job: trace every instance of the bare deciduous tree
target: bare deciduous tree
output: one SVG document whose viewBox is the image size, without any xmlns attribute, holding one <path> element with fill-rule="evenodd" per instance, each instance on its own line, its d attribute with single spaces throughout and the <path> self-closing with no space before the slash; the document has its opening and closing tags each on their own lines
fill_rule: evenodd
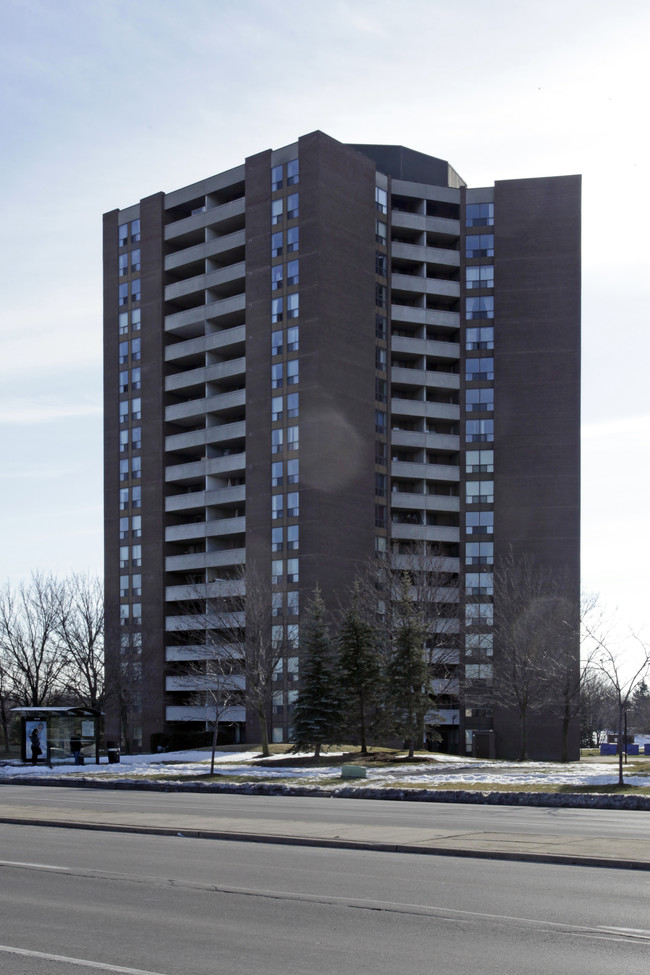
<svg viewBox="0 0 650 975">
<path fill-rule="evenodd" d="M 67 661 L 65 677 L 67 688 L 74 698 L 90 707 L 97 708 L 102 706 L 104 695 L 104 603 L 102 582 L 95 576 L 74 574 L 63 581 L 60 591 L 61 600 L 57 630 Z"/>
<path fill-rule="evenodd" d="M 60 621 L 61 607 L 64 602 L 65 584 L 50 575 L 34 573 L 29 582 L 21 582 L 14 588 L 7 582 L 0 592 L 0 647 L 7 670 L 10 674 L 14 697 L 19 705 L 35 707 L 54 703 L 61 694 L 61 677 L 68 660 L 65 647 L 60 637 Z"/>
</svg>

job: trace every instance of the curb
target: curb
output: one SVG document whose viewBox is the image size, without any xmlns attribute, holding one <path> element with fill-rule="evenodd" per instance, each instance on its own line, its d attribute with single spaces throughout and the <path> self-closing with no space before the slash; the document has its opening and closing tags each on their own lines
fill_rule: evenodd
<svg viewBox="0 0 650 975">
<path fill-rule="evenodd" d="M 109 824 L 74 821 L 57 821 L 0 816 L 0 824 L 32 826 L 130 834 L 270 844 L 319 848 L 342 849 L 391 853 L 439 856 L 519 862 L 530 862 L 563 865 L 646 871 L 650 869 L 650 862 L 625 859 L 618 860 L 604 857 L 494 850 L 481 850 L 387 843 L 376 841 L 345 840 L 313 837 L 301 837 L 213 830 L 180 830 L 168 827 L 136 826 L 124 824 Z"/>
</svg>

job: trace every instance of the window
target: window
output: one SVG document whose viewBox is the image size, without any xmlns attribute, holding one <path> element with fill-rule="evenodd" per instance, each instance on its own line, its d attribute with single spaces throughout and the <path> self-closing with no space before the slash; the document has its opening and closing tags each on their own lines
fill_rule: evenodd
<svg viewBox="0 0 650 975">
<path fill-rule="evenodd" d="M 142 584 L 142 576 L 139 574 L 134 574 L 132 578 L 132 594 L 135 596 L 141 596 L 142 590 L 141 588 Z"/>
<path fill-rule="evenodd" d="M 118 285 L 118 302 L 119 306 L 123 306 L 128 304 L 128 283 L 125 282 Z"/>
<path fill-rule="evenodd" d="M 141 299 L 141 282 L 139 278 L 131 280 L 131 297 L 134 302 L 139 302 Z"/>
<path fill-rule="evenodd" d="M 381 308 L 386 308 L 387 300 L 387 290 L 384 285 L 376 284 L 375 290 L 376 292 L 376 305 Z"/>
<path fill-rule="evenodd" d="M 119 329 L 119 334 L 122 335 L 127 334 L 129 330 L 128 317 L 128 312 L 120 312 L 118 317 Z"/>
<path fill-rule="evenodd" d="M 295 325 L 287 328 L 287 352 L 298 351 L 299 347 L 299 326 Z"/>
<path fill-rule="evenodd" d="M 133 478 L 137 479 L 141 477 L 141 464 L 142 458 L 139 456 L 134 456 L 131 461 L 131 473 Z"/>
<path fill-rule="evenodd" d="M 271 238 L 271 257 L 276 258 L 281 256 L 283 252 L 283 235 L 282 231 L 277 231 L 272 233 Z"/>
<path fill-rule="evenodd" d="M 293 252 L 299 249 L 299 228 L 297 227 L 287 228 L 286 238 L 287 244 L 287 253 Z"/>
<path fill-rule="evenodd" d="M 140 241 L 141 237 L 140 224 L 140 219 L 135 219 L 137 220 L 132 221 L 130 230 L 131 234 L 131 242 L 134 243 Z"/>
<path fill-rule="evenodd" d="M 276 225 L 281 222 L 282 218 L 283 208 L 283 200 L 281 199 L 271 200 L 271 224 Z"/>
<path fill-rule="evenodd" d="M 379 187 L 375 187 L 375 202 L 377 211 L 384 214 L 387 214 L 387 191 Z"/>
<path fill-rule="evenodd" d="M 284 529 L 281 527 L 273 527 L 271 530 L 271 550 L 274 552 L 282 551 L 283 547 L 283 537 Z"/>
<path fill-rule="evenodd" d="M 129 506 L 129 487 L 119 489 L 119 504 L 120 510 L 126 510 Z"/>
<path fill-rule="evenodd" d="M 375 273 L 380 276 L 386 278 L 387 276 L 387 258 L 385 254 L 376 253 L 375 260 Z"/>
<path fill-rule="evenodd" d="M 294 451 L 299 449 L 299 427 L 296 425 L 287 427 L 287 449 L 290 451 Z"/>
<path fill-rule="evenodd" d="M 466 358 L 466 381 L 492 381 L 494 378 L 494 360 L 491 356 L 481 358 Z"/>
<path fill-rule="evenodd" d="M 466 481 L 466 500 L 468 504 L 475 504 L 482 503 L 489 504 L 493 503 L 494 497 L 494 481 Z"/>
<path fill-rule="evenodd" d="M 140 253 L 140 249 L 134 249 L 131 253 L 130 264 L 130 268 L 132 272 L 136 272 L 140 270 L 141 264 Z"/>
<path fill-rule="evenodd" d="M 280 330 L 271 332 L 271 355 L 274 356 L 281 354 L 283 349 L 283 332 Z"/>
<path fill-rule="evenodd" d="M 299 195 L 297 192 L 287 196 L 287 219 L 289 220 L 298 218 L 299 214 Z"/>
<path fill-rule="evenodd" d="M 494 511 L 482 511 L 472 512 L 468 511 L 466 514 L 466 534 L 493 534 L 494 528 Z"/>
<path fill-rule="evenodd" d="M 134 398 L 132 401 L 132 407 L 131 416 L 133 420 L 137 420 L 141 419 L 141 398 Z"/>
<path fill-rule="evenodd" d="M 125 253 L 118 256 L 118 275 L 123 276 L 128 273 L 129 263 L 129 257 L 128 253 Z"/>
<path fill-rule="evenodd" d="M 494 349 L 494 326 L 475 326 L 471 327 L 467 327 L 465 332 L 466 340 L 466 350 L 490 349 Z"/>
<path fill-rule="evenodd" d="M 140 330 L 141 324 L 141 309 L 133 309 L 130 314 L 131 316 L 131 328 L 133 331 Z"/>
<path fill-rule="evenodd" d="M 467 289 L 482 288 L 494 288 L 494 265 L 478 265 L 472 266 L 466 268 L 466 285 Z"/>
<path fill-rule="evenodd" d="M 283 484 L 283 468 L 284 466 L 282 461 L 274 461 L 271 465 L 271 483 L 272 487 L 281 487 Z"/>
<path fill-rule="evenodd" d="M 273 521 L 283 517 L 284 509 L 284 497 L 282 494 L 272 495 L 271 516 Z"/>
<path fill-rule="evenodd" d="M 119 387 L 119 392 L 124 393 L 128 392 L 129 387 L 128 380 L 129 375 L 128 370 L 124 370 L 119 373 L 119 379 L 118 383 Z"/>
<path fill-rule="evenodd" d="M 494 388 L 466 389 L 466 412 L 479 411 L 494 411 Z"/>
<path fill-rule="evenodd" d="M 128 597 L 128 594 L 130 586 L 130 577 L 127 575 L 120 575 L 119 588 L 120 586 L 120 598 Z"/>
<path fill-rule="evenodd" d="M 466 421 L 466 442 L 491 442 L 494 438 L 494 420 L 481 419 L 483 420 L 470 420 Z"/>
<path fill-rule="evenodd" d="M 128 448 L 129 433 L 128 429 L 119 431 L 120 452 L 125 452 Z M 122 416 L 120 416 L 120 422 L 122 422 Z"/>
<path fill-rule="evenodd" d="M 284 564 L 282 559 L 276 559 L 271 561 L 271 579 L 272 585 L 276 585 L 281 582 L 284 570 Z"/>
<path fill-rule="evenodd" d="M 469 633 L 465 635 L 465 655 L 470 657 L 473 653 L 482 654 L 486 656 L 493 656 L 493 634 L 489 632 L 485 633 Z"/>
<path fill-rule="evenodd" d="M 283 169 L 282 165 L 278 165 L 271 168 L 271 191 L 274 192 L 283 188 Z"/>
<path fill-rule="evenodd" d="M 299 293 L 292 293 L 287 296 L 287 317 L 290 319 L 299 317 Z"/>
<path fill-rule="evenodd" d="M 469 320 L 486 319 L 490 319 L 494 318 L 494 296 L 482 296 L 480 297 L 470 297 L 466 298 L 466 318 Z"/>
<path fill-rule="evenodd" d="M 466 209 L 466 227 L 479 226 L 492 226 L 494 223 L 494 204 L 490 202 L 488 203 L 479 203 L 467 204 Z"/>
<path fill-rule="evenodd" d="M 489 626 L 493 625 L 493 605 L 490 603 L 467 603 L 465 609 L 465 621 L 467 626 L 483 624 Z M 482 645 L 479 649 L 486 649 Z"/>
<path fill-rule="evenodd" d="M 134 545 L 132 548 L 132 556 L 131 561 L 133 567 L 140 567 L 142 563 L 142 549 L 141 545 Z"/>
<path fill-rule="evenodd" d="M 299 359 L 294 359 L 287 362 L 287 385 L 297 384 L 299 381 Z"/>
<path fill-rule="evenodd" d="M 381 245 L 386 246 L 387 240 L 387 227 L 386 223 L 381 220 L 377 219 L 375 221 L 375 234 L 376 242 Z"/>
<path fill-rule="evenodd" d="M 381 410 L 375 410 L 375 432 L 381 434 L 385 434 L 386 430 L 386 415 L 385 411 Z"/>
<path fill-rule="evenodd" d="M 483 663 L 479 664 L 465 665 L 465 675 L 468 680 L 492 680 L 493 674 L 493 668 L 491 664 L 486 664 Z"/>
<path fill-rule="evenodd" d="M 271 305 L 271 320 L 273 324 L 283 320 L 283 301 L 282 297 L 272 298 Z"/>
<path fill-rule="evenodd" d="M 295 484 L 299 482 L 299 462 L 298 458 L 294 458 L 287 461 L 287 484 Z"/>
<path fill-rule="evenodd" d="M 299 517 L 299 492 L 294 491 L 287 494 L 287 517 Z"/>
<path fill-rule="evenodd" d="M 133 391 L 141 388 L 141 367 L 136 367 L 131 370 L 131 384 Z"/>
<path fill-rule="evenodd" d="M 467 595 L 493 595 L 493 573 L 476 573 L 466 573 L 465 578 L 465 586 Z"/>
<path fill-rule="evenodd" d="M 478 235 L 471 235 L 466 237 L 466 256 L 468 259 L 490 257 L 494 256 L 494 234 L 480 234 Z"/>
<path fill-rule="evenodd" d="M 375 495 L 381 497 L 386 497 L 386 492 L 387 478 L 385 474 L 377 472 L 375 474 Z"/>
<path fill-rule="evenodd" d="M 131 340 L 131 356 L 133 360 L 141 360 L 141 340 L 139 337 Z"/>
<path fill-rule="evenodd" d="M 271 407 L 272 423 L 280 420 L 282 416 L 283 410 L 283 396 L 273 396 L 271 400 Z"/>
<path fill-rule="evenodd" d="M 129 235 L 128 230 L 128 224 L 124 223 L 126 224 L 119 225 L 118 232 L 118 246 L 121 247 L 128 245 L 128 239 Z"/>
<path fill-rule="evenodd" d="M 272 454 L 281 453 L 283 448 L 283 430 L 280 428 L 271 430 L 272 450 Z"/>
<path fill-rule="evenodd" d="M 386 372 L 387 368 L 387 349 L 380 347 L 376 347 L 375 364 L 375 368 L 381 371 Z"/>
<path fill-rule="evenodd" d="M 277 290 L 282 288 L 283 280 L 283 266 L 279 264 L 271 267 L 271 290 Z"/>
<path fill-rule="evenodd" d="M 283 385 L 284 368 L 282 363 L 278 363 L 271 366 L 271 388 L 274 389 L 281 388 Z"/>
<path fill-rule="evenodd" d="M 387 444 L 382 441 L 376 441 L 375 446 L 375 463 L 382 466 L 387 466 Z"/>
<path fill-rule="evenodd" d="M 287 616 L 299 616 L 299 591 L 291 591 L 287 593 Z"/>
<path fill-rule="evenodd" d="M 132 507 L 141 507 L 141 486 L 134 486 L 132 489 Z"/>
<path fill-rule="evenodd" d="M 375 331 L 376 337 L 382 339 L 386 339 L 387 331 L 387 321 L 386 316 L 376 313 L 376 326 Z"/>
<path fill-rule="evenodd" d="M 132 616 L 134 625 L 138 626 L 142 624 L 142 607 L 140 603 L 132 603 Z"/>
<path fill-rule="evenodd" d="M 299 525 L 291 525 L 287 527 L 287 548 L 290 550 L 297 550 L 299 547 Z"/>
<path fill-rule="evenodd" d="M 128 480 L 129 474 L 129 462 L 128 457 L 124 459 L 120 459 L 119 464 L 119 480 L 121 481 Z"/>
<path fill-rule="evenodd" d="M 120 604 L 120 621 L 122 626 L 128 625 L 130 614 L 130 606 L 127 604 Z"/>
<path fill-rule="evenodd" d="M 385 529 L 387 520 L 386 515 L 387 510 L 385 505 L 375 505 L 375 527 Z"/>
<path fill-rule="evenodd" d="M 273 592 L 272 595 L 272 617 L 279 617 L 283 616 L 283 592 Z"/>
<path fill-rule="evenodd" d="M 299 259 L 288 260 L 287 267 L 287 286 L 294 286 L 299 284 Z"/>
<path fill-rule="evenodd" d="M 119 406 L 119 420 L 120 424 L 127 422 L 128 418 L 130 404 L 129 401 L 120 401 Z"/>
<path fill-rule="evenodd" d="M 120 546 L 119 553 L 120 564 L 120 568 L 127 568 L 129 564 L 129 556 L 130 552 L 128 544 L 127 546 Z M 128 518 L 124 520 L 128 522 Z"/>
<path fill-rule="evenodd" d="M 466 543 L 466 564 L 470 565 L 489 564 L 493 564 L 493 552 L 494 542 L 470 542 Z"/>
<path fill-rule="evenodd" d="M 133 427 L 131 433 L 131 443 L 132 449 L 136 450 L 141 449 L 141 427 Z"/>
<path fill-rule="evenodd" d="M 382 403 L 387 403 L 387 380 L 377 377 L 375 379 L 375 400 Z"/>
<path fill-rule="evenodd" d="M 142 515 L 134 515 L 131 519 L 132 536 L 135 538 L 138 538 L 142 536 Z"/>
<path fill-rule="evenodd" d="M 487 472 L 490 473 L 494 471 L 494 454 L 493 450 L 474 450 L 467 451 L 465 456 L 466 462 L 466 472 L 471 473 Z"/>
<path fill-rule="evenodd" d="M 299 579 L 299 562 L 298 558 L 292 558 L 287 561 L 287 583 L 298 583 Z"/>
<path fill-rule="evenodd" d="M 287 418 L 296 418 L 299 414 L 299 393 L 290 393 L 287 397 Z"/>
<path fill-rule="evenodd" d="M 293 159 L 288 162 L 286 167 L 287 181 L 287 186 L 295 185 L 299 180 L 299 163 L 298 159 Z"/>
<path fill-rule="evenodd" d="M 287 624 L 286 645 L 288 651 L 297 651 L 299 646 L 299 624 Z M 295 656 L 288 659 L 288 670 L 297 675 L 298 671 L 298 660 Z"/>
</svg>

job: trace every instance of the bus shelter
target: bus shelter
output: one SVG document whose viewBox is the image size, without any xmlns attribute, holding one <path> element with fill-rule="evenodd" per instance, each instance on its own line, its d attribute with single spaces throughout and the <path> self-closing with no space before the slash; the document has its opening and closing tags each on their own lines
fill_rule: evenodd
<svg viewBox="0 0 650 975">
<path fill-rule="evenodd" d="M 74 762 L 74 752 L 78 750 L 83 760 L 99 764 L 100 726 L 102 713 L 98 710 L 88 707 L 33 707 L 13 708 L 12 712 L 21 718 L 21 759 L 29 762 L 32 758 L 31 741 L 35 729 L 41 750 L 39 760 L 50 765 Z"/>
</svg>

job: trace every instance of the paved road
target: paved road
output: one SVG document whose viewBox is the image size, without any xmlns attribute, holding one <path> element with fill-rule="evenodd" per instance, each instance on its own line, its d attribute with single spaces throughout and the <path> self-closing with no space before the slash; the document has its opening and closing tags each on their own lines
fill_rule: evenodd
<svg viewBox="0 0 650 975">
<path fill-rule="evenodd" d="M 326 849 L 0 824 L 0 975 L 63 975 L 121 971 L 161 975 L 354 975 L 433 974 L 452 968 L 489 975 L 533 975 L 561 971 L 565 975 L 610 975 L 613 970 L 647 971 L 650 945 L 647 915 L 650 878 L 631 871 L 390 854 L 373 851 Z"/>
<path fill-rule="evenodd" d="M 189 833 L 214 836 L 309 842 L 325 845 L 356 846 L 493 856 L 553 858 L 559 862 L 619 863 L 650 868 L 649 812 L 489 806 L 299 797 L 280 797 L 95 790 L 30 786 L 2 785 L 0 789 L 0 821 L 87 824 L 96 827 Z"/>
</svg>

